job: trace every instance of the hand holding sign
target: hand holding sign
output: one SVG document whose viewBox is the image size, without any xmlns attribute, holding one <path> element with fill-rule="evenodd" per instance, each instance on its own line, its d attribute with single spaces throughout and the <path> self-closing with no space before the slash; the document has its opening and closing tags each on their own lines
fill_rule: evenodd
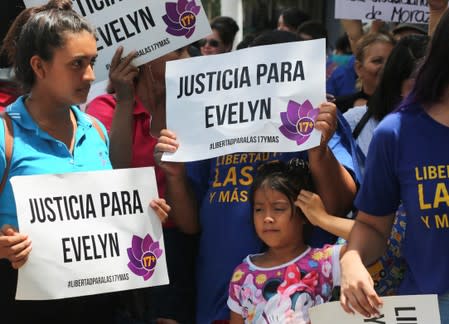
<svg viewBox="0 0 449 324">
<path fill-rule="evenodd" d="M 9 225 L 4 225 L 0 232 L 0 259 L 5 258 L 9 260 L 14 268 L 17 269 L 21 267 L 26 261 L 31 250 L 31 241 L 27 235 L 22 234 L 18 232 Z"/>
<path fill-rule="evenodd" d="M 177 177 L 185 172 L 183 163 L 171 162 L 162 162 L 161 159 L 164 152 L 168 152 L 172 153 L 176 152 L 179 146 L 179 142 L 177 141 L 176 134 L 169 130 L 163 129 L 160 134 L 158 141 L 155 147 L 154 158 L 156 162 L 164 171 L 167 177 Z"/>
<path fill-rule="evenodd" d="M 448 5 L 448 0 L 428 0 L 428 5 L 430 10 L 433 11 L 438 11 L 447 9 Z"/>
<path fill-rule="evenodd" d="M 319 147 L 326 148 L 329 141 L 335 132 L 337 127 L 337 113 L 336 109 L 337 109 L 335 104 L 330 102 L 323 102 L 319 107 L 319 113 L 315 121 L 315 125 L 316 129 L 322 131 L 321 139 L 321 143 Z"/>
<path fill-rule="evenodd" d="M 354 314 L 354 310 L 366 317 L 375 316 L 379 314 L 379 309 L 383 303 L 374 290 L 374 283 L 371 276 L 361 262 L 360 257 L 356 251 L 351 250 L 346 252 L 341 259 L 341 294 L 340 301 L 341 305 L 346 312 Z"/>
<path fill-rule="evenodd" d="M 163 198 L 157 198 L 159 199 L 154 199 L 150 202 L 150 206 L 159 218 L 163 224 L 167 219 L 168 217 L 168 213 L 169 213 L 171 209 L 170 207 Z"/>
</svg>

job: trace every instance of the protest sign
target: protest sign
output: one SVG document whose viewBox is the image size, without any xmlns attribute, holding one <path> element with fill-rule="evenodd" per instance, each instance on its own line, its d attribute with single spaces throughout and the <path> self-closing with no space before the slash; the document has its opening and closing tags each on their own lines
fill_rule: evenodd
<svg viewBox="0 0 449 324">
<path fill-rule="evenodd" d="M 123 46 L 125 55 L 132 50 L 137 50 L 137 56 L 133 63 L 138 66 L 191 43 L 211 33 L 210 25 L 200 0 L 143 1 L 127 0 L 73 0 L 73 9 L 84 17 L 96 27 L 98 56 L 95 67 L 96 81 L 102 81 L 108 78 L 109 65 L 114 53 L 119 46 Z M 27 7 L 45 4 L 47 0 L 25 0 L 24 2 Z"/>
<path fill-rule="evenodd" d="M 16 299 L 23 300 L 35 300 L 56 299 L 118 291 L 167 284 L 168 280 L 163 236 L 160 220 L 149 206 L 151 199 L 158 197 L 154 168 L 144 168 L 48 175 L 18 176 L 11 178 L 17 209 L 17 214 L 20 231 L 30 236 L 33 248 L 26 263 L 19 271 Z"/>
<path fill-rule="evenodd" d="M 337 323 L 354 324 L 364 324 L 368 323 L 387 324 L 441 324 L 440 320 L 437 295 L 412 295 L 410 296 L 404 296 L 382 297 L 384 304 L 380 311 L 380 315 L 376 317 L 366 318 L 359 314 L 349 314 L 344 312 L 339 302 L 332 302 L 313 307 L 308 310 L 312 324 L 333 324 Z"/>
<path fill-rule="evenodd" d="M 427 24 L 429 20 L 429 12 L 427 0 L 415 0 L 393 1 L 363 0 L 335 0 L 335 18 L 340 19 L 349 19 L 372 20 L 377 19 L 385 21 L 404 23 L 418 23 Z"/>
<path fill-rule="evenodd" d="M 191 161 L 209 158 L 237 152 L 292 152 L 304 150 L 319 145 L 321 134 L 315 127 L 315 120 L 319 112 L 319 105 L 325 101 L 325 39 L 253 47 L 229 53 L 167 62 L 166 68 L 167 106 L 167 128 L 175 132 L 180 145 L 176 153 L 164 153 L 163 161 Z"/>
</svg>

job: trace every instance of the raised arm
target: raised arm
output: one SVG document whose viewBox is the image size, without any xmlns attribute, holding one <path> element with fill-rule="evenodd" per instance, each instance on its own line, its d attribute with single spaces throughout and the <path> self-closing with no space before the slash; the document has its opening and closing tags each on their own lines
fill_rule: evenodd
<svg viewBox="0 0 449 324">
<path fill-rule="evenodd" d="M 127 168 L 131 167 L 132 157 L 133 124 L 133 111 L 135 102 L 134 85 L 134 81 L 138 74 L 138 69 L 131 64 L 136 52 L 131 52 L 122 60 L 123 49 L 121 46 L 116 52 L 111 62 L 109 77 L 110 79 L 110 86 L 108 90 L 115 93 L 116 100 L 117 100 L 109 136 L 110 138 L 110 156 L 111 162 L 114 168 Z"/>
<path fill-rule="evenodd" d="M 161 161 L 162 152 L 175 152 L 180 144 L 176 140 L 176 134 L 164 128 L 161 132 L 158 142 L 155 148 L 154 156 L 156 161 L 164 171 L 166 176 L 166 199 L 171 208 L 169 216 L 175 223 L 182 232 L 189 234 L 194 234 L 199 232 L 200 228 L 199 226 L 197 201 L 188 179 L 184 163 L 170 162 L 165 162 Z"/>
<path fill-rule="evenodd" d="M 332 103 L 326 102 L 320 105 L 320 112 L 316 120 L 316 128 L 322 131 L 322 138 L 321 145 L 308 151 L 309 163 L 311 173 L 314 180 L 316 191 L 323 201 L 327 211 L 331 214 L 341 216 L 347 214 L 351 208 L 356 192 L 356 185 L 354 180 L 350 173 L 345 169 L 335 157 L 331 149 L 329 148 L 328 143 L 337 128 L 337 123 L 336 106 Z"/>
</svg>

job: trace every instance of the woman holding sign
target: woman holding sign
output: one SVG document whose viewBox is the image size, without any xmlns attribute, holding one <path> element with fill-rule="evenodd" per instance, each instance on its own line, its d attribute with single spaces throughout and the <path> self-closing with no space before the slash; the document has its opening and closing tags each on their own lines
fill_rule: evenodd
<svg viewBox="0 0 449 324">
<path fill-rule="evenodd" d="M 376 130 L 369 148 L 364 181 L 356 201 L 359 213 L 349 239 L 348 252 L 341 258 L 342 274 L 342 292 L 341 303 L 345 311 L 352 313 L 356 311 L 365 316 L 378 314 L 382 301 L 373 290 L 373 283 L 363 264 L 369 264 L 383 253 L 391 228 L 397 206 L 402 202 L 407 213 L 407 232 L 403 247 L 403 255 L 408 265 L 405 277 L 399 290 L 399 294 L 407 295 L 426 294 L 438 294 L 441 319 L 443 324 L 449 323 L 449 280 L 447 274 L 449 267 L 449 259 L 441 247 L 449 244 L 447 217 L 449 210 L 448 178 L 449 150 L 439 147 L 439 143 L 447 143 L 449 139 L 449 67 L 446 62 L 449 52 L 447 45 L 449 38 L 449 12 L 446 11 L 436 29 L 426 58 L 417 76 L 413 90 L 397 111 L 384 118 Z"/>
<path fill-rule="evenodd" d="M 14 301 L 17 272 L 13 270 L 23 266 L 31 252 L 32 244 L 28 236 L 17 230 L 18 223 L 12 188 L 8 178 L 13 176 L 73 172 L 111 169 L 108 144 L 104 128 L 79 110 L 75 105 L 85 102 L 92 82 L 95 78 L 93 68 L 97 52 L 94 28 L 71 9 L 71 0 L 54 0 L 43 6 L 26 10 L 17 20 L 22 22 L 10 31 L 13 35 L 8 38 L 12 42 L 5 42 L 4 46 L 13 64 L 17 79 L 27 94 L 19 98 L 7 108 L 7 116 L 3 117 L 10 122 L 8 129 L 13 131 L 14 149 L 9 159 L 5 150 L 5 129 L 0 130 L 0 143 L 1 147 L 0 170 L 6 181 L 0 196 L 0 275 L 2 279 L 0 290 L 0 306 L 2 310 L 2 322 L 11 323 L 112 323 L 114 308 L 112 296 L 104 295 L 52 301 Z M 159 212 L 160 217 L 166 216 L 168 208 L 163 201 L 152 203 Z M 4 128 L 6 124 L 0 122 L 0 128 Z M 43 280 L 42 285 L 49 284 Z M 35 275 L 42 276 L 42 272 Z"/>
</svg>

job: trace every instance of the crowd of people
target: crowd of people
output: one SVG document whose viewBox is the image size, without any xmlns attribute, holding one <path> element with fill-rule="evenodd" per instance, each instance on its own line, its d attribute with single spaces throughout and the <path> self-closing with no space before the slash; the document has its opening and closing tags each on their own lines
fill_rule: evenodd
<svg viewBox="0 0 449 324">
<path fill-rule="evenodd" d="M 6 323 L 154 323 L 167 324 L 310 323 L 309 308 L 332 300 L 339 300 L 344 311 L 369 317 L 378 316 L 383 296 L 437 294 L 442 324 L 449 324 L 449 261 L 441 247 L 448 243 L 449 177 L 449 153 L 443 148 L 449 136 L 449 67 L 445 62 L 449 54 L 449 15 L 447 0 L 428 0 L 430 18 L 428 26 L 374 22 L 365 26 L 358 20 L 341 20 L 344 33 L 327 53 L 326 72 L 327 101 L 320 104 L 314 127 L 322 133 L 319 146 L 300 152 L 242 152 L 187 163 L 160 161 L 164 152 L 176 152 L 180 145 L 176 134 L 166 126 L 165 62 L 205 55 L 218 55 L 242 48 L 328 37 L 325 25 L 298 8 L 288 8 L 280 13 L 277 29 L 247 36 L 237 45 L 234 39 L 240 28 L 232 17 L 220 16 L 210 20 L 212 34 L 195 43 L 185 46 L 138 67 L 132 64 L 137 52 L 127 53 L 119 46 L 110 62 L 108 86 L 105 93 L 86 103 L 91 85 L 95 79 L 94 66 L 97 51 L 94 27 L 74 11 L 70 0 L 50 0 L 47 4 L 21 10 L 1 41 L 0 106 L 4 111 L 0 125 L 0 290 L 0 306 Z M 34 251 L 31 238 L 20 230 L 10 178 L 14 176 L 133 168 L 154 166 L 159 196 L 148 203 L 162 222 L 170 285 L 98 295 L 47 301 L 15 301 L 17 271 Z M 241 199 L 221 201 L 213 198 L 225 192 L 239 192 Z M 15 139 L 12 153 L 8 150 L 7 133 Z"/>
</svg>

